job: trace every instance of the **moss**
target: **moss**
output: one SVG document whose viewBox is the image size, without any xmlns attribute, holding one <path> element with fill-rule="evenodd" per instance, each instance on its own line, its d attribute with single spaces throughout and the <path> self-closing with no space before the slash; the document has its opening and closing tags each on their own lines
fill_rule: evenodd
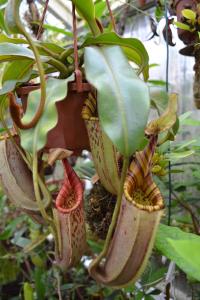
<svg viewBox="0 0 200 300">
<path fill-rule="evenodd" d="M 116 196 L 115 196 L 111 194 L 107 191 L 105 189 L 100 183 L 96 183 L 90 193 L 87 197 L 86 206 L 86 220 L 88 224 L 91 231 L 99 238 L 104 240 L 106 237 L 109 226 L 111 222 L 112 216 L 114 209 L 116 201 Z"/>
</svg>

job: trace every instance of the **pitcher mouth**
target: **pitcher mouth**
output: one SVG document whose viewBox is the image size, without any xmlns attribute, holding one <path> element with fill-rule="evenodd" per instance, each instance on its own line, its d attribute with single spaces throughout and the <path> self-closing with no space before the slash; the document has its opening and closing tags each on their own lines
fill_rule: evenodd
<svg viewBox="0 0 200 300">
<path fill-rule="evenodd" d="M 138 187 L 127 197 L 126 198 L 134 205 L 138 208 L 149 212 L 156 211 L 160 210 L 164 208 L 164 202 L 161 194 L 159 190 L 155 184 L 153 183 L 150 191 L 146 190 L 145 191 Z M 154 188 L 153 186 L 154 184 Z"/>
</svg>

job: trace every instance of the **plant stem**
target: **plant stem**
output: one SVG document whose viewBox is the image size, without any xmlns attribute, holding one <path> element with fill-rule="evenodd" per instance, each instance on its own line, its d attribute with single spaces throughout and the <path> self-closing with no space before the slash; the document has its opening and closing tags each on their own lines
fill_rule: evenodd
<svg viewBox="0 0 200 300">
<path fill-rule="evenodd" d="M 39 50 L 42 50 L 47 54 L 53 58 L 59 60 L 60 56 L 59 54 L 55 53 L 44 46 L 39 44 L 38 42 L 37 47 Z"/>
<path fill-rule="evenodd" d="M 104 245 L 104 247 L 102 251 L 95 260 L 91 263 L 90 268 L 93 268 L 98 265 L 103 257 L 105 257 L 106 253 L 107 253 L 108 249 L 113 233 L 114 229 L 116 225 L 120 209 L 121 205 L 124 188 L 124 183 L 126 176 L 128 166 L 129 162 L 129 158 L 125 157 L 123 161 L 123 166 L 121 174 L 120 182 L 120 186 L 114 211 L 112 218 L 111 224 L 110 224 L 109 228 Z"/>
<path fill-rule="evenodd" d="M 39 107 L 37 112 L 34 119 L 36 119 L 36 115 L 37 115 L 37 120 L 38 120 L 43 112 L 45 104 L 46 96 L 46 87 L 45 74 L 39 52 L 30 35 L 25 31 L 23 27 L 21 29 L 23 33 L 23 34 L 29 43 L 30 46 L 34 54 L 38 69 L 40 79 L 41 93 L 41 97 Z"/>
<path fill-rule="evenodd" d="M 47 214 L 45 209 L 41 200 L 40 192 L 38 182 L 38 163 L 37 154 L 38 153 L 34 152 L 33 157 L 33 166 L 32 164 L 33 172 L 33 182 L 35 195 L 36 201 L 37 203 L 42 216 L 47 223 L 51 224 L 52 222 L 52 218 Z"/>
<path fill-rule="evenodd" d="M 64 78 L 68 77 L 69 71 L 67 67 L 61 62 L 60 61 L 55 59 L 56 58 L 52 58 L 50 59 L 49 59 L 48 63 L 53 66 L 60 72 L 60 76 L 63 78 Z"/>
<path fill-rule="evenodd" d="M 36 142 L 34 139 L 33 152 L 33 168 L 32 166 L 33 172 L 33 181 L 35 196 L 38 207 L 43 218 L 49 225 L 51 229 L 52 233 L 54 237 L 56 248 L 58 244 L 58 237 L 57 233 L 56 226 L 53 219 L 48 215 L 44 207 L 41 199 L 39 187 L 38 182 L 38 166 L 37 151 L 35 151 L 36 147 Z"/>
<path fill-rule="evenodd" d="M 101 34 L 101 32 L 97 24 L 95 19 L 93 20 L 91 20 L 90 23 L 88 23 L 89 26 L 92 32 L 92 34 L 95 36 L 99 36 L 97 35 Z"/>
<path fill-rule="evenodd" d="M 67 49 L 61 53 L 59 58 L 64 64 L 66 61 L 67 57 L 73 54 L 74 53 L 74 49 L 73 48 L 69 48 Z"/>
</svg>

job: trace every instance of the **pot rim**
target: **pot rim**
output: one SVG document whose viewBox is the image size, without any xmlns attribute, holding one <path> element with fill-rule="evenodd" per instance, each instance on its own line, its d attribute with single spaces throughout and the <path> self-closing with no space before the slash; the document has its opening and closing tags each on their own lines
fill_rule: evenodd
<svg viewBox="0 0 200 300">
<path fill-rule="evenodd" d="M 23 86 L 17 87 L 16 90 L 17 94 L 22 95 L 26 95 L 33 91 L 38 89 L 40 88 L 40 84 L 38 83 L 29 83 Z M 79 93 L 84 92 L 94 91 L 94 87 L 88 82 L 83 82 L 82 85 L 82 89 Z M 68 90 L 71 91 L 77 91 L 78 94 L 76 81 L 70 81 L 72 82 L 68 82 Z"/>
</svg>

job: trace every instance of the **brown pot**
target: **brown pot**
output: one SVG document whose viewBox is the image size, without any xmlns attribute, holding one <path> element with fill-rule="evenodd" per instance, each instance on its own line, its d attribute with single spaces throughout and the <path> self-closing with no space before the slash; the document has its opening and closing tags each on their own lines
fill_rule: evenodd
<svg viewBox="0 0 200 300">
<path fill-rule="evenodd" d="M 81 114 L 84 103 L 88 96 L 88 94 L 91 90 L 90 84 L 86 83 L 82 83 L 83 91 L 81 92 L 77 92 L 75 82 L 70 82 L 68 85 L 68 93 L 66 98 L 60 101 L 56 102 L 56 106 L 58 115 L 58 121 L 55 127 L 48 132 L 47 138 L 47 142 L 44 149 L 57 148 L 63 148 L 73 150 L 75 155 L 80 154 L 82 150 L 90 150 L 89 140 L 85 124 L 82 118 Z M 24 111 L 26 111 L 28 94 L 32 91 L 39 88 L 39 85 L 29 85 L 17 89 L 17 95 L 21 98 Z"/>
</svg>

